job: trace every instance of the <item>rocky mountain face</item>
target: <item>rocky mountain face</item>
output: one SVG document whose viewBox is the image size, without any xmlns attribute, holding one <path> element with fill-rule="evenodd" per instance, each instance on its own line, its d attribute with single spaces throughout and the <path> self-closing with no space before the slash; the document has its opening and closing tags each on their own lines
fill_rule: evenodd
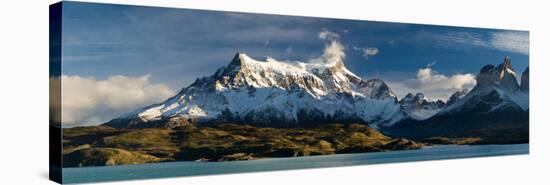
<svg viewBox="0 0 550 185">
<path fill-rule="evenodd" d="M 499 66 L 487 65 L 483 67 L 477 77 L 477 84 L 461 101 L 457 101 L 455 104 L 444 109 L 440 114 L 447 114 L 456 111 L 462 111 L 467 109 L 484 108 L 479 112 L 497 112 L 503 109 L 513 109 L 526 111 L 528 108 L 528 93 L 522 91 L 517 81 L 516 73 L 511 64 L 510 60 L 507 56 Z M 528 69 L 526 73 L 523 74 L 524 78 L 528 79 Z M 525 84 L 528 86 L 528 82 L 522 82 Z"/>
<path fill-rule="evenodd" d="M 493 87 L 501 89 L 506 91 L 513 92 L 517 91 L 520 87 L 516 79 L 516 71 L 512 68 L 510 60 L 507 56 L 503 63 L 496 67 L 492 65 L 487 65 L 483 67 L 477 77 L 477 88 L 482 88 Z"/>
<path fill-rule="evenodd" d="M 431 117 L 440 111 L 443 107 L 447 104 L 441 100 L 433 101 L 429 99 L 422 93 L 418 93 L 415 95 L 408 93 L 405 97 L 400 100 L 399 103 L 410 118 L 417 120 L 423 120 Z"/>
<path fill-rule="evenodd" d="M 477 84 L 471 91 L 464 95 L 462 92 L 455 93 L 457 97 L 464 96 L 457 100 L 452 96 L 445 107 L 436 114 L 428 119 L 419 121 L 410 119 L 404 120 L 386 129 L 396 135 L 411 137 L 426 137 L 442 135 L 469 136 L 481 133 L 486 134 L 494 134 L 490 137 L 500 137 L 500 134 L 513 133 L 515 136 L 509 135 L 504 138 L 515 137 L 518 139 L 528 140 L 528 124 L 529 120 L 528 111 L 528 70 L 522 74 L 522 85 L 518 84 L 516 78 L 516 72 L 512 67 L 510 59 L 506 57 L 503 63 L 497 66 L 487 65 L 482 68 L 477 76 Z"/>
<path fill-rule="evenodd" d="M 148 106 L 109 121 L 106 125 L 118 128 L 135 128 L 173 126 L 192 124 L 216 124 L 228 122 L 237 123 L 243 123 L 260 126 L 293 127 L 315 125 L 325 123 L 366 123 L 374 127 L 390 125 L 405 117 L 396 97 L 384 81 L 378 79 L 364 80 L 354 74 L 345 67 L 342 58 L 325 56 L 317 63 L 289 62 L 281 62 L 271 58 L 260 61 L 253 59 L 242 53 L 237 53 L 231 62 L 225 67 L 218 69 L 213 75 L 197 79 L 194 83 L 184 88 L 176 95 L 161 103 Z"/>
<path fill-rule="evenodd" d="M 524 72 L 522 73 L 521 80 L 521 84 L 520 89 L 524 92 L 528 92 L 529 90 L 529 68 L 526 68 Z"/>
<path fill-rule="evenodd" d="M 464 89 L 457 91 L 450 96 L 446 103 L 446 106 L 449 106 L 453 104 L 464 97 L 469 91 L 468 89 Z"/>
<path fill-rule="evenodd" d="M 380 79 L 372 79 L 365 82 L 366 81 L 361 81 L 358 86 L 358 88 L 359 92 L 363 92 L 365 96 L 366 96 L 372 99 L 396 99 L 396 97 L 384 81 Z"/>
</svg>

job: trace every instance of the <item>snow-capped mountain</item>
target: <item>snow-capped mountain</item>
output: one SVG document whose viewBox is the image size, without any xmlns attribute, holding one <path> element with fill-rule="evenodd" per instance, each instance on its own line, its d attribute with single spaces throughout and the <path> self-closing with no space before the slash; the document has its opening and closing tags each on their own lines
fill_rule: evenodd
<svg viewBox="0 0 550 185">
<path fill-rule="evenodd" d="M 497 112 L 503 109 L 515 109 L 525 111 L 528 109 L 528 92 L 521 91 L 520 86 L 517 81 L 516 73 L 511 64 L 510 60 L 507 56 L 503 63 L 496 67 L 492 65 L 487 65 L 483 67 L 477 77 L 477 83 L 470 93 L 452 105 L 447 107 L 438 114 L 448 114 L 457 111 L 463 111 L 466 109 L 476 109 L 480 112 Z M 528 69 L 521 77 L 527 80 L 522 82 L 528 86 Z"/>
<path fill-rule="evenodd" d="M 399 135 L 409 137 L 423 137 L 443 135 L 466 136 L 473 135 L 482 131 L 489 133 L 494 131 L 496 133 L 506 130 L 522 130 L 514 133 L 518 133 L 528 135 L 529 110 L 528 91 L 528 69 L 522 75 L 522 85 L 518 84 L 515 71 L 512 67 L 510 58 L 506 57 L 503 63 L 497 66 L 487 65 L 482 68 L 476 78 L 477 82 L 475 87 L 465 95 L 461 92 L 456 92 L 450 99 L 445 107 L 440 111 L 428 119 L 419 121 L 417 120 L 406 119 L 395 124 L 390 128 L 386 128 L 386 132 L 391 132 L 395 135 Z"/>
<path fill-rule="evenodd" d="M 105 124 L 119 128 L 142 127 L 174 126 L 186 124 L 215 124 L 225 122 L 234 122 L 247 124 L 284 127 L 305 126 L 326 123 L 340 122 L 344 123 L 357 122 L 367 123 L 373 126 L 388 126 L 404 118 L 405 114 L 398 103 L 396 98 L 384 81 L 378 79 L 364 80 L 354 74 L 345 67 L 341 57 L 323 56 L 316 62 L 278 61 L 272 58 L 267 58 L 261 61 L 252 58 L 243 53 L 237 53 L 231 62 L 226 66 L 217 70 L 213 75 L 197 79 L 194 83 L 184 88 L 176 95 L 161 103 L 148 106 L 109 121 Z"/>
<path fill-rule="evenodd" d="M 408 93 L 405 97 L 400 100 L 399 99 L 399 103 L 410 118 L 418 120 L 422 120 L 427 119 L 438 113 L 441 109 L 445 107 L 446 103 L 440 100 L 433 101 L 428 98 L 422 93 L 418 93 L 414 96 L 412 93 Z"/>
</svg>

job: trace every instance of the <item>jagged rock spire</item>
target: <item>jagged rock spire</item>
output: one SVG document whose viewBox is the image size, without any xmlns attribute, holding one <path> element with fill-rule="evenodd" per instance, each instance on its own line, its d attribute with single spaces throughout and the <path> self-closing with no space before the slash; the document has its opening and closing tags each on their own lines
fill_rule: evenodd
<svg viewBox="0 0 550 185">
<path fill-rule="evenodd" d="M 510 91 L 516 91 L 520 89 L 519 84 L 517 83 L 515 70 L 513 68 L 511 64 L 511 60 L 509 57 L 505 57 L 503 63 L 496 67 L 492 65 L 487 65 L 483 67 L 477 77 L 477 83 L 476 87 L 481 88 L 487 86 L 497 86 Z"/>
</svg>

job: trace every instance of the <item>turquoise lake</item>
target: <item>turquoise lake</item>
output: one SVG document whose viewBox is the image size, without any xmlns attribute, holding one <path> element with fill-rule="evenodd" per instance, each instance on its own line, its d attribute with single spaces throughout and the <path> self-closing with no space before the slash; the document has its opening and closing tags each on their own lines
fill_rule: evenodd
<svg viewBox="0 0 550 185">
<path fill-rule="evenodd" d="M 478 157 L 529 154 L 529 144 L 512 144 L 510 145 L 446 145 L 427 147 L 417 150 L 381 152 L 371 153 L 342 154 L 319 156 L 303 157 L 262 159 L 249 161 L 213 162 L 172 162 L 151 164 L 129 165 L 108 167 L 62 168 L 63 183 L 79 183 L 105 181 L 158 178 L 189 176 L 221 174 L 252 172 L 314 168 L 335 167 L 372 164 L 403 162 Z"/>
</svg>

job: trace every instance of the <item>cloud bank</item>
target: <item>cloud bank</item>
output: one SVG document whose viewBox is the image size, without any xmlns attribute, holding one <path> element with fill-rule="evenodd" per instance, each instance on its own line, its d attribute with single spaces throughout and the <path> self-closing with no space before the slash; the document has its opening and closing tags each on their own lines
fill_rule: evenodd
<svg viewBox="0 0 550 185">
<path fill-rule="evenodd" d="M 104 122 L 133 110 L 138 107 L 162 101 L 175 94 L 175 92 L 167 86 L 163 84 L 154 84 L 150 82 L 150 75 L 146 75 L 139 77 L 129 77 L 120 75 L 112 76 L 105 80 L 98 80 L 92 77 L 82 77 L 77 75 L 71 76 L 64 75 L 61 77 L 62 83 L 62 111 L 62 122 L 64 127 L 88 125 L 96 124 Z"/>
<path fill-rule="evenodd" d="M 400 82 L 388 82 L 389 85 L 400 98 L 404 96 L 408 93 L 415 93 L 422 92 L 428 97 L 434 99 L 438 99 L 446 101 L 451 94 L 459 90 L 466 89 L 470 89 L 476 84 L 475 75 L 468 73 L 463 74 L 459 73 L 448 76 L 437 72 L 432 69 L 433 63 L 426 67 L 418 70 L 415 78 L 413 78 Z"/>
<path fill-rule="evenodd" d="M 411 79 L 405 82 L 408 87 L 418 89 L 442 89 L 459 90 L 467 87 L 471 85 L 475 85 L 476 81 L 475 79 L 475 75 L 471 74 L 455 74 L 451 76 L 447 76 L 443 74 L 440 74 L 430 68 L 432 67 L 427 67 L 418 70 L 417 75 L 415 79 Z"/>
</svg>

